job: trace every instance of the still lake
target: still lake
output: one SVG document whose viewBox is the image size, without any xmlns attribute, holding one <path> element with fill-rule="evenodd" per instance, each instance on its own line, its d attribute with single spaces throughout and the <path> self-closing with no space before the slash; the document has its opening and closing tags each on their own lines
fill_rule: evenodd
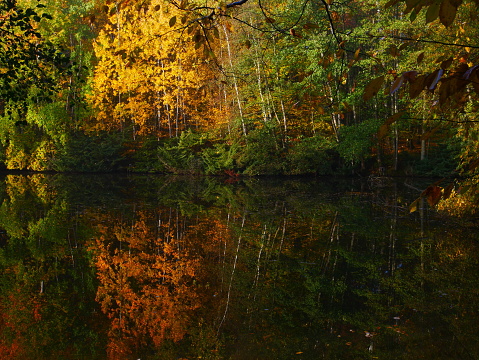
<svg viewBox="0 0 479 360">
<path fill-rule="evenodd" d="M 4 175 L 0 177 L 0 359 L 311 359 L 479 359 L 479 229 L 461 227 L 452 220 L 441 217 L 425 206 L 411 215 L 407 207 L 430 182 L 416 179 L 284 178 L 248 179 L 194 178 L 140 175 Z"/>
</svg>

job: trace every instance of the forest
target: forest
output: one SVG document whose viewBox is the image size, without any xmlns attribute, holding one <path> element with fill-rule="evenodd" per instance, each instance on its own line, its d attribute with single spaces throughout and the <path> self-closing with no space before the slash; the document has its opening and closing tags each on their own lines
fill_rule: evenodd
<svg viewBox="0 0 479 360">
<path fill-rule="evenodd" d="M 370 0 L 346 2 L 334 0 L 243 0 L 232 2 L 217 0 L 41 0 L 4 0 L 0 2 L 0 160 L 2 169 L 63 172 L 128 172 L 226 176 L 231 182 L 241 176 L 272 175 L 297 175 L 414 176 L 442 178 L 422 192 L 419 198 L 454 212 L 474 212 L 479 199 L 477 154 L 479 131 L 477 115 L 479 83 L 478 0 Z"/>
</svg>

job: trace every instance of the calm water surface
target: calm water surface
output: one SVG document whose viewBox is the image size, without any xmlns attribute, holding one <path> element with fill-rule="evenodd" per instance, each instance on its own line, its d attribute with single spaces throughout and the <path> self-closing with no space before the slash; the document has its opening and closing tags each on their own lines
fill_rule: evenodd
<svg viewBox="0 0 479 360">
<path fill-rule="evenodd" d="M 411 215 L 406 207 L 419 193 L 412 188 L 425 188 L 418 180 L 362 181 L 355 179 L 254 179 L 236 181 L 214 178 L 176 178 L 157 176 L 11 175 L 0 177 L 0 359 L 378 359 L 479 359 L 478 229 L 465 229 L 425 208 Z"/>
</svg>

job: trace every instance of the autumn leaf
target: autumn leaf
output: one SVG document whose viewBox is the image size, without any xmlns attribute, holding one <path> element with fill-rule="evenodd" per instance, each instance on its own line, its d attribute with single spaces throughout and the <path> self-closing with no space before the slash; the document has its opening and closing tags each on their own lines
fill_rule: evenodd
<svg viewBox="0 0 479 360">
<path fill-rule="evenodd" d="M 442 188 L 437 186 L 435 186 L 431 191 L 427 198 L 427 200 L 430 206 L 433 207 L 439 202 L 442 196 Z"/>
<path fill-rule="evenodd" d="M 378 133 L 378 136 L 380 139 L 385 137 L 389 129 L 390 125 L 397 121 L 404 113 L 405 112 L 401 111 L 391 116 L 386 120 L 384 124 L 380 126 Z"/>
<path fill-rule="evenodd" d="M 439 11 L 439 17 L 441 22 L 445 27 L 449 27 L 453 22 L 455 18 L 457 10 L 457 7 L 453 5 L 451 1 L 449 0 L 442 0 Z"/>
<path fill-rule="evenodd" d="M 374 79 L 370 82 L 369 82 L 365 88 L 363 95 L 363 99 L 366 101 L 370 100 L 372 98 L 378 93 L 382 86 L 384 82 L 385 76 L 383 75 Z"/>
<path fill-rule="evenodd" d="M 436 87 L 444 72 L 444 70 L 442 69 L 438 69 L 426 77 L 426 78 L 424 82 L 425 87 L 426 87 L 430 90 L 434 90 Z"/>
<path fill-rule="evenodd" d="M 354 56 L 354 60 L 358 60 L 359 58 L 360 50 L 362 49 L 358 48 L 355 52 Z"/>
<path fill-rule="evenodd" d="M 399 89 L 403 84 L 404 80 L 404 76 L 402 75 L 398 77 L 397 77 L 393 84 L 392 85 L 389 91 L 389 94 L 393 94 L 399 90 Z"/>
<path fill-rule="evenodd" d="M 442 188 L 438 186 L 434 185 L 432 185 L 422 192 L 421 197 L 425 197 L 427 199 L 428 203 L 431 207 L 433 207 L 438 203 L 442 196 Z"/>
<path fill-rule="evenodd" d="M 318 29 L 320 27 L 317 24 L 313 23 L 307 23 L 303 25 L 303 28 L 306 30 L 314 29 Z"/>
<path fill-rule="evenodd" d="M 445 70 L 452 64 L 453 60 L 453 59 L 451 56 L 450 58 L 446 60 L 441 63 L 441 69 Z"/>
<path fill-rule="evenodd" d="M 419 54 L 416 61 L 419 65 L 423 60 L 425 55 L 423 51 L 422 53 Z"/>
<path fill-rule="evenodd" d="M 444 190 L 443 195 L 443 199 L 445 200 L 449 198 L 451 194 L 453 189 L 454 189 L 454 183 L 450 183 Z"/>
<path fill-rule="evenodd" d="M 430 5 L 426 13 L 426 23 L 429 23 L 437 19 L 439 16 L 440 7 L 441 3 L 437 1 Z"/>
<path fill-rule="evenodd" d="M 409 95 L 411 99 L 413 99 L 417 97 L 422 91 L 425 87 L 425 85 L 426 75 L 421 75 L 416 78 L 412 81 L 410 81 L 409 90 Z"/>
</svg>

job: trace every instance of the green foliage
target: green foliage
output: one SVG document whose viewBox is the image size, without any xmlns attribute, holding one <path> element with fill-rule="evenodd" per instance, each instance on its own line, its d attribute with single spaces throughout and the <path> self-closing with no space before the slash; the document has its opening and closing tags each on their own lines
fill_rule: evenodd
<svg viewBox="0 0 479 360">
<path fill-rule="evenodd" d="M 201 154 L 204 165 L 205 173 L 211 175 L 222 174 L 226 171 L 236 169 L 236 163 L 235 159 L 239 152 L 241 148 L 240 142 L 234 142 L 230 145 L 223 141 L 221 142 L 214 143 L 212 147 L 204 149 Z"/>
<path fill-rule="evenodd" d="M 158 150 L 159 142 L 157 138 L 152 137 L 148 137 L 138 141 L 130 142 L 125 144 L 126 150 L 123 155 L 127 164 L 128 171 L 154 173 L 164 171 L 164 169 L 158 161 Z"/>
<path fill-rule="evenodd" d="M 288 168 L 286 173 L 294 175 L 299 174 L 329 175 L 333 172 L 332 168 L 335 161 L 334 157 L 336 144 L 322 136 L 314 136 L 302 138 L 290 148 L 286 156 L 288 163 Z"/>
<path fill-rule="evenodd" d="M 453 175 L 459 165 L 457 161 L 459 149 L 456 144 L 439 145 L 437 149 L 430 149 L 427 157 L 423 161 L 417 158 L 411 162 L 411 164 L 413 175 L 420 176 L 441 177 L 445 177 Z"/>
<path fill-rule="evenodd" d="M 43 40 L 37 28 L 40 21 L 51 18 L 49 14 L 42 12 L 45 5 L 38 3 L 31 7 L 22 8 L 17 5 L 17 0 L 0 2 L 0 34 L 0 66 L 2 73 L 0 80 L 0 96 L 13 100 L 24 100 L 31 86 L 36 86 L 42 90 L 41 96 L 48 99 L 58 87 L 53 74 L 63 71 L 67 72 L 69 65 L 69 57 L 51 43 Z"/>
<path fill-rule="evenodd" d="M 37 105 L 32 101 L 29 105 L 25 118 L 28 123 L 36 125 L 40 128 L 51 138 L 59 142 L 63 142 L 66 135 L 66 124 L 68 120 L 68 114 L 64 103 L 59 101 L 41 104 L 42 105 Z"/>
<path fill-rule="evenodd" d="M 56 171 L 69 172 L 103 172 L 114 171 L 125 168 L 125 165 L 122 163 L 124 159 L 122 155 L 123 145 L 122 134 L 114 133 L 85 134 L 82 132 L 76 132 L 67 137 L 64 144 L 59 144 L 54 157 L 51 161 L 51 169 Z"/>
<path fill-rule="evenodd" d="M 203 170 L 203 161 L 200 155 L 201 150 L 211 145 L 207 138 L 207 134 L 196 133 L 192 131 L 184 131 L 180 137 L 167 140 L 158 149 L 158 158 L 160 163 L 165 171 L 176 173 L 195 174 L 201 173 Z"/>
<path fill-rule="evenodd" d="M 356 125 L 344 126 L 340 129 L 340 141 L 337 148 L 340 155 L 344 160 L 354 163 L 364 160 L 371 152 L 371 148 L 374 144 L 374 136 L 378 131 L 381 124 L 381 120 L 370 119 Z"/>
<path fill-rule="evenodd" d="M 285 160 L 280 141 L 280 137 L 278 133 L 278 128 L 274 127 L 270 127 L 265 125 L 250 131 L 244 142 L 241 150 L 237 155 L 236 161 L 238 167 L 244 175 L 282 174 L 285 167 Z"/>
</svg>

